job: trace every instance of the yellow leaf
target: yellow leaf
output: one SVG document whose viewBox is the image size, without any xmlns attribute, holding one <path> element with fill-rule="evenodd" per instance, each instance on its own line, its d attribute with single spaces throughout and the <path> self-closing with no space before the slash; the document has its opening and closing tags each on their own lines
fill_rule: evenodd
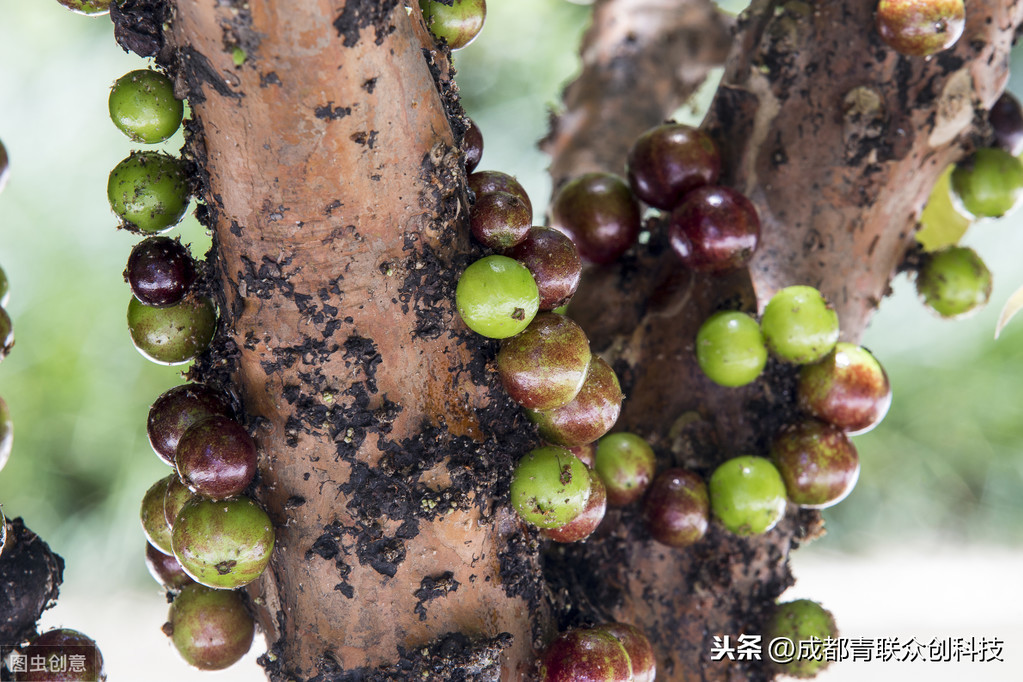
<svg viewBox="0 0 1023 682">
<path fill-rule="evenodd" d="M 1001 331 L 1007 324 L 1023 307 L 1023 286 L 1014 292 L 1008 299 L 1001 312 L 995 330 L 995 338 L 997 339 Z"/>
<path fill-rule="evenodd" d="M 962 215 L 956 208 L 950 194 L 950 177 L 954 166 L 949 166 L 941 175 L 935 184 L 920 219 L 922 227 L 916 234 L 916 238 L 926 252 L 933 252 L 957 244 L 971 223 L 970 219 Z"/>
</svg>

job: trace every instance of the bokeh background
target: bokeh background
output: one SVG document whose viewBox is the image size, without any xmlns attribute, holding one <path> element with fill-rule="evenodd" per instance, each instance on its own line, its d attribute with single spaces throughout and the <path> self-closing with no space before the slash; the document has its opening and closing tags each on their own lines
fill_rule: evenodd
<svg viewBox="0 0 1023 682">
<path fill-rule="evenodd" d="M 258 639 L 248 660 L 222 673 L 199 673 L 182 664 L 159 629 L 167 613 L 163 594 L 146 572 L 138 510 L 143 492 L 168 470 L 151 452 L 144 429 L 149 404 L 163 391 L 181 382 L 180 370 L 145 361 L 131 346 L 124 317 L 130 293 L 121 273 L 136 236 L 117 230 L 105 196 L 107 173 L 134 147 L 107 119 L 107 89 L 118 76 L 147 63 L 115 45 L 109 19 L 74 15 L 52 0 L 0 3 L 0 134 L 11 160 L 10 182 L 0 197 L 0 262 L 11 283 L 10 311 L 18 345 L 0 367 L 0 395 L 8 402 L 15 425 L 14 452 L 0 476 L 0 503 L 8 517 L 21 516 L 67 560 L 62 598 L 43 623 L 78 628 L 98 639 L 113 680 L 260 680 L 263 675 L 252 661 L 264 647 Z M 887 367 L 895 392 L 891 412 L 881 427 L 855 440 L 863 463 L 859 485 L 846 501 L 825 513 L 829 535 L 796 552 L 792 559 L 798 583 L 789 595 L 814 598 L 833 610 L 844 636 L 916 638 L 992 637 L 1004 640 L 1004 663 L 941 665 L 933 663 L 847 663 L 833 667 L 819 679 L 958 679 L 1023 679 L 1023 589 L 1018 578 L 1023 568 L 1023 319 L 1009 325 L 997 342 L 993 337 L 999 308 L 1022 281 L 1023 227 L 1019 215 L 977 223 L 963 240 L 978 250 L 996 276 L 989 307 L 964 321 L 941 321 L 919 305 L 911 282 L 900 276 L 863 340 Z M 487 138 L 482 166 L 516 174 L 539 206 L 550 196 L 545 157 L 536 149 L 562 86 L 578 70 L 577 47 L 588 20 L 588 7 L 561 0 L 492 0 L 482 37 L 456 56 L 463 102 Z M 176 231 L 200 258 L 210 240 L 191 216 Z M 697 122 L 713 90 L 708 86 L 678 118 Z M 1011 89 L 1023 93 L 1023 53 L 1017 49 Z M 173 154 L 181 145 L 180 133 L 161 147 Z"/>
</svg>

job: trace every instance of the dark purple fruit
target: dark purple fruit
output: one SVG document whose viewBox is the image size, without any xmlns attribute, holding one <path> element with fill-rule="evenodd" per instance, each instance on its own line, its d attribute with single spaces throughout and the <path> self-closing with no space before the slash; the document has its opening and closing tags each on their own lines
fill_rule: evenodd
<svg viewBox="0 0 1023 682">
<path fill-rule="evenodd" d="M 107 679 L 102 655 L 94 640 L 80 632 L 67 628 L 51 630 L 37 637 L 21 650 L 20 655 L 27 658 L 28 667 L 26 672 L 18 672 L 16 678 L 17 682 L 103 682 Z M 32 665 L 34 661 L 40 665 Z"/>
<path fill-rule="evenodd" d="M 566 303 L 576 291 L 581 277 L 582 265 L 577 248 L 570 238 L 557 230 L 545 227 L 532 227 L 524 241 L 505 253 L 525 265 L 532 273 L 540 294 L 540 311 L 552 310 Z"/>
<path fill-rule="evenodd" d="M 717 186 L 705 186 L 694 190 L 685 196 L 683 203 L 672 212 L 669 227 L 669 234 L 672 246 L 685 265 L 694 270 L 714 272 L 739 268 L 749 261 L 758 244 L 760 235 L 760 223 L 754 206 L 744 195 L 730 188 Z"/>
<path fill-rule="evenodd" d="M 197 421 L 213 415 L 229 415 L 230 411 L 226 402 L 216 392 L 202 384 L 191 383 L 174 387 L 159 396 L 150 408 L 147 424 L 147 430 L 150 443 L 155 452 L 167 463 L 174 467 L 175 451 L 179 440 L 185 431 Z"/>
<path fill-rule="evenodd" d="M 136 298 L 146 305 L 160 307 L 176 304 L 183 299 L 197 276 L 195 264 L 187 248 L 177 240 L 164 237 L 152 237 L 139 243 L 132 249 L 124 275 Z"/>
<path fill-rule="evenodd" d="M 159 480 L 150 487 L 143 498 L 140 511 L 140 519 L 142 527 L 148 541 L 160 551 L 166 554 L 173 554 L 170 525 L 165 521 L 164 502 L 169 484 L 178 475 L 172 474 Z"/>
<path fill-rule="evenodd" d="M 839 342 L 832 351 L 817 363 L 803 366 L 800 370 L 797 391 L 799 405 L 805 411 L 845 431 L 849 435 L 863 434 L 873 428 L 884 418 L 891 404 L 892 396 L 888 377 L 881 365 L 867 350 L 854 344 Z"/>
<path fill-rule="evenodd" d="M 552 207 L 552 226 L 568 235 L 576 245 L 582 260 L 599 264 L 608 264 L 613 262 L 634 244 L 639 234 L 641 225 L 639 206 L 626 183 L 619 176 L 609 173 L 587 173 L 572 180 L 563 186 L 554 199 Z"/>
<path fill-rule="evenodd" d="M 185 573 L 180 564 L 174 556 L 163 553 L 151 544 L 147 543 L 145 557 L 147 568 L 154 579 L 168 590 L 177 591 L 195 582 Z"/>
<path fill-rule="evenodd" d="M 860 467 L 857 451 L 844 432 L 833 426 L 815 419 L 805 419 L 782 429 L 774 438 L 770 454 L 785 484 L 788 498 L 797 505 L 818 509 L 829 507 L 841 501 L 851 492 L 857 481 Z"/>
<path fill-rule="evenodd" d="M 531 202 L 525 190 L 515 177 L 499 171 L 475 171 L 468 176 L 468 184 L 478 200 L 482 195 L 495 192 L 506 192 L 518 196 L 527 206 L 532 214 L 532 207 Z"/>
<path fill-rule="evenodd" d="M 467 119 L 468 124 L 463 135 L 462 146 L 465 157 L 465 165 L 467 173 L 472 173 L 477 166 L 481 158 L 483 152 L 484 142 L 480 129 L 472 119 Z"/>
<path fill-rule="evenodd" d="M 266 513 L 249 498 L 237 498 L 220 501 L 207 500 L 196 496 L 186 503 L 175 520 L 172 535 L 174 554 L 188 575 L 200 584 L 220 589 L 233 589 L 248 584 L 260 576 L 269 561 L 274 546 L 275 536 L 273 525 Z"/>
<path fill-rule="evenodd" d="M 217 590 L 194 584 L 183 589 L 172 603 L 164 630 L 171 638 L 178 652 L 187 663 L 202 670 L 219 670 L 229 667 L 243 657 L 251 647 L 255 631 L 254 622 L 247 609 L 240 593 L 233 591 Z"/>
<path fill-rule="evenodd" d="M 635 434 L 622 432 L 608 435 L 600 439 L 596 449 L 595 470 L 607 488 L 608 504 L 614 507 L 623 507 L 641 498 L 653 478 L 656 466 L 654 451 L 642 437 Z"/>
<path fill-rule="evenodd" d="M 988 113 L 988 118 L 994 133 L 994 146 L 1001 148 L 1014 156 L 1019 156 L 1023 151 L 1023 109 L 1017 99 L 1010 93 L 1005 91 L 991 108 Z"/>
<path fill-rule="evenodd" d="M 595 628 L 609 633 L 620 641 L 629 656 L 632 674 L 631 682 L 654 682 L 656 675 L 656 660 L 653 649 L 646 635 L 638 628 L 630 624 L 616 622 L 602 625 Z"/>
<path fill-rule="evenodd" d="M 541 529 L 541 534 L 556 542 L 569 543 L 583 540 L 591 535 L 599 525 L 605 516 L 607 505 L 606 488 L 594 472 L 590 471 L 591 487 L 589 498 L 583 511 L 568 523 L 560 527 L 552 529 Z"/>
<path fill-rule="evenodd" d="M 231 418 L 220 415 L 213 415 L 194 424 L 182 435 L 176 450 L 175 461 L 178 473 L 192 492 L 210 499 L 220 500 L 240 494 L 248 487 L 256 472 L 257 456 L 255 443 L 243 426 Z"/>
<path fill-rule="evenodd" d="M 517 195 L 506 192 L 493 192 L 480 195 L 470 210 L 470 226 L 473 237 L 485 247 L 498 251 L 504 251 L 513 247 L 522 242 L 527 236 L 532 225 L 532 211 Z"/>
<path fill-rule="evenodd" d="M 649 533 L 660 543 L 674 547 L 686 547 L 704 538 L 709 522 L 710 508 L 707 486 L 701 477 L 692 471 L 674 467 L 661 472 L 653 481 L 644 502 L 644 515 Z"/>
<path fill-rule="evenodd" d="M 720 171 L 721 161 L 719 150 L 711 137 L 698 129 L 683 124 L 669 123 L 649 129 L 637 138 L 628 155 L 628 178 L 630 186 L 637 197 L 653 207 L 669 210 L 680 204 L 685 194 L 701 186 L 716 183 Z"/>
<path fill-rule="evenodd" d="M 582 387 L 591 359 L 589 340 L 580 326 L 569 318 L 552 313 L 542 313 L 537 315 L 524 331 L 504 341 L 496 359 L 497 369 L 505 389 L 516 402 L 529 409 L 543 410 L 552 409 L 565 405 L 575 398 Z"/>
<path fill-rule="evenodd" d="M 629 682 L 632 678 L 629 658 L 622 643 L 613 635 L 600 629 L 579 629 L 563 633 L 550 643 L 541 658 L 540 682 Z"/>
<path fill-rule="evenodd" d="M 583 385 L 576 398 L 562 407 L 544 411 L 527 410 L 527 417 L 537 425 L 540 436 L 549 442 L 566 447 L 573 447 L 593 442 L 609 431 L 617 420 L 624 397 L 617 377 L 609 365 L 601 357 L 593 356 Z"/>
</svg>

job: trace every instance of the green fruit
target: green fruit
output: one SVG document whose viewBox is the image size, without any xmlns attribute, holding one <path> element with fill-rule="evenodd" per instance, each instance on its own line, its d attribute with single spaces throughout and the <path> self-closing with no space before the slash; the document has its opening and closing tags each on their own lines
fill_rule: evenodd
<svg viewBox="0 0 1023 682">
<path fill-rule="evenodd" d="M 132 340 L 138 351 L 148 359 L 159 364 L 172 365 L 186 363 L 208 347 L 216 329 L 216 310 L 212 300 L 206 297 L 190 296 L 172 306 L 160 308 L 144 305 L 133 296 L 129 303 L 127 314 L 128 325 Z"/>
<path fill-rule="evenodd" d="M 992 288 L 992 275 L 976 252 L 966 247 L 952 247 L 929 255 L 917 273 L 916 288 L 924 303 L 946 319 L 964 316 L 983 307 L 989 299 Z"/>
<path fill-rule="evenodd" d="M 531 451 L 521 459 L 513 472 L 510 490 L 511 503 L 525 521 L 540 528 L 558 528 L 572 521 L 586 508 L 591 491 L 591 480 L 589 471 L 583 463 L 569 451 L 561 447 L 545 446 Z"/>
<path fill-rule="evenodd" d="M 143 498 L 140 513 L 140 519 L 145 534 L 150 544 L 165 554 L 173 554 L 171 530 L 166 521 L 164 510 L 164 502 L 169 485 L 172 479 L 177 478 L 177 474 L 172 474 L 159 480 L 150 487 Z"/>
<path fill-rule="evenodd" d="M 530 271 L 520 263 L 505 256 L 491 255 L 474 262 L 462 274 L 456 288 L 456 304 L 459 314 L 466 325 L 475 332 L 491 338 L 508 338 L 524 330 L 533 319 L 539 309 L 539 291 Z"/>
<path fill-rule="evenodd" d="M 812 678 L 832 662 L 824 655 L 823 640 L 836 640 L 839 634 L 833 615 L 819 604 L 810 600 L 802 599 L 790 602 L 778 604 L 766 624 L 763 635 L 764 646 L 770 646 L 771 641 L 780 638 L 786 638 L 794 644 L 793 659 L 787 663 L 774 660 L 773 666 L 779 673 L 798 678 Z"/>
<path fill-rule="evenodd" d="M 742 312 L 723 311 L 714 314 L 701 325 L 696 337 L 696 350 L 697 362 L 704 373 L 713 381 L 722 386 L 735 387 L 748 384 L 758 377 L 766 364 L 767 351 L 760 327 L 752 317 Z"/>
<path fill-rule="evenodd" d="M 165 154 L 154 152 L 133 152 L 130 156 L 119 163 L 110 174 L 107 188 L 108 198 L 113 211 L 124 220 L 128 228 L 147 233 L 159 233 L 167 230 L 178 222 L 187 208 L 189 199 L 188 181 L 183 166 L 179 160 Z"/>
<path fill-rule="evenodd" d="M 955 166 L 948 166 L 936 182 L 920 217 L 920 228 L 916 233 L 916 238 L 924 250 L 929 252 L 938 250 L 957 243 L 971 224 L 972 219 L 962 214 L 952 199 L 951 190 L 951 175 Z"/>
<path fill-rule="evenodd" d="M 200 584 L 219 589 L 233 589 L 248 584 L 260 576 L 269 561 L 275 538 L 274 528 L 267 514 L 250 499 L 244 497 L 221 501 L 213 501 L 194 497 L 183 506 L 173 525 L 172 537 L 174 553 L 187 574 Z"/>
<path fill-rule="evenodd" d="M 595 458 L 595 471 L 599 475 L 607 490 L 608 504 L 617 507 L 625 506 L 641 498 L 653 478 L 656 466 L 655 455 L 649 444 L 641 437 L 635 434 L 622 432 L 607 435 L 598 441 Z"/>
<path fill-rule="evenodd" d="M 710 506 L 713 513 L 729 531 L 738 535 L 751 535 L 765 533 L 774 527 L 783 517 L 786 506 L 786 489 L 783 479 L 774 464 L 766 458 L 753 456 L 740 456 L 724 462 L 713 473 L 709 481 Z"/>
<path fill-rule="evenodd" d="M 953 192 L 966 211 L 976 217 L 1002 217 L 1016 206 L 1023 195 L 1023 161 L 1000 149 L 994 148 L 977 149 L 972 158 L 957 166 L 951 176 L 951 184 Z"/>
<path fill-rule="evenodd" d="M 837 314 L 817 289 L 807 286 L 791 286 L 782 289 L 775 294 L 765 307 L 761 322 L 761 326 L 767 347 L 779 358 L 788 362 L 799 364 L 815 362 L 831 352 L 837 342 L 839 334 L 839 323 Z"/>
<path fill-rule="evenodd" d="M 110 116 L 116 127 L 128 136 L 132 141 L 151 144 L 166 140 L 176 132 L 182 120 L 183 103 L 174 96 L 173 82 L 164 74 L 148 69 L 143 69 L 130 72 L 116 81 L 111 90 L 108 101 Z"/>
<path fill-rule="evenodd" d="M 62 5 L 74 12 L 85 15 L 100 16 L 109 13 L 109 7 L 112 0 L 56 0 Z"/>
<path fill-rule="evenodd" d="M 237 592 L 212 589 L 199 585 L 191 585 L 183 588 L 171 605 L 165 630 L 171 637 L 175 647 L 186 663 L 203 670 L 222 670 L 240 660 L 251 647 L 255 631 L 254 620 L 247 610 L 241 594 Z"/>
<path fill-rule="evenodd" d="M 486 15 L 486 0 L 456 0 L 446 3 L 433 0 L 420 0 L 419 4 L 427 27 L 436 38 L 445 40 L 451 50 L 463 48 L 472 42 L 483 28 Z"/>
</svg>

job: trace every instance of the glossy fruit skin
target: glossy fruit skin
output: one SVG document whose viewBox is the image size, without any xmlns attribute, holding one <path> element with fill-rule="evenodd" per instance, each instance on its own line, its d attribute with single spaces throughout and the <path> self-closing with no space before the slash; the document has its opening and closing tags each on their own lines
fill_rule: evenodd
<svg viewBox="0 0 1023 682">
<path fill-rule="evenodd" d="M 767 362 L 767 348 L 759 325 L 750 315 L 735 311 L 719 311 L 708 318 L 701 326 L 697 333 L 695 350 L 698 364 L 707 377 L 721 386 L 734 387 L 749 384 L 761 374 Z"/>
<path fill-rule="evenodd" d="M 55 654 L 67 662 L 70 656 L 80 657 L 81 665 L 73 669 L 70 663 L 62 667 L 59 663 L 53 668 L 43 665 L 44 670 L 35 670 L 30 666 L 28 672 L 18 672 L 15 678 L 16 682 L 104 682 L 107 678 L 102 655 L 94 640 L 76 630 L 64 628 L 51 630 L 42 634 L 31 641 L 29 645 L 21 650 L 21 654 L 30 660 L 41 655 L 45 661 Z"/>
<path fill-rule="evenodd" d="M 522 333 L 504 341 L 496 359 L 497 370 L 505 389 L 513 400 L 522 406 L 531 409 L 551 409 L 563 406 L 575 398 L 582 387 L 591 359 L 589 340 L 580 326 L 569 318 L 552 313 L 539 313 Z"/>
<path fill-rule="evenodd" d="M 214 415 L 195 423 L 183 434 L 176 449 L 175 464 L 179 475 L 191 491 L 208 499 L 221 500 L 241 494 L 250 484 L 256 473 L 257 459 L 256 445 L 243 426 L 229 417 Z"/>
<path fill-rule="evenodd" d="M 801 367 L 797 387 L 797 400 L 802 410 L 845 431 L 847 435 L 859 435 L 872 429 L 883 420 L 891 404 L 892 394 L 889 379 L 883 368 L 870 352 L 859 346 L 845 342 L 838 342 L 833 350 L 820 361 Z"/>
<path fill-rule="evenodd" d="M 481 244 L 496 251 L 504 251 L 521 243 L 527 236 L 532 225 L 532 211 L 517 195 L 506 192 L 492 192 L 480 195 L 470 210 L 470 227 L 473 237 Z"/>
<path fill-rule="evenodd" d="M 540 682 L 629 682 L 632 678 L 629 658 L 622 643 L 613 635 L 600 629 L 579 629 L 563 633 L 550 643 L 541 658 Z"/>
<path fill-rule="evenodd" d="M 1009 92 L 1005 90 L 988 112 L 988 119 L 994 134 L 994 146 L 1003 150 L 1014 156 L 1018 156 L 1023 153 L 1023 108 L 1018 100 Z"/>
<path fill-rule="evenodd" d="M 775 437 L 771 446 L 770 455 L 784 481 L 789 500 L 802 507 L 821 509 L 832 506 L 843 500 L 853 489 L 858 479 L 860 468 L 858 453 L 844 432 L 834 426 L 815 419 L 804 419 L 784 427 Z"/>
<path fill-rule="evenodd" d="M 163 307 L 176 304 L 184 298 L 197 276 L 195 262 L 188 249 L 177 240 L 159 236 L 140 241 L 131 251 L 124 274 L 126 280 L 129 284 L 135 297 L 143 304 L 156 307 Z"/>
<path fill-rule="evenodd" d="M 631 682 L 655 682 L 656 672 L 656 658 L 652 647 L 647 637 L 639 628 L 630 624 L 616 622 L 597 626 L 596 629 L 610 634 L 620 641 L 629 657 L 632 675 Z"/>
<path fill-rule="evenodd" d="M 468 45 L 478 36 L 484 25 L 486 14 L 486 0 L 455 0 L 450 6 L 434 0 L 420 0 L 419 4 L 427 27 L 436 38 L 443 39 L 452 50 L 460 49 Z"/>
<path fill-rule="evenodd" d="M 582 512 L 565 525 L 551 529 L 541 529 L 541 534 L 554 541 L 561 543 L 570 543 L 584 540 L 594 532 L 601 522 L 606 514 L 607 502 L 606 490 L 603 484 L 593 471 L 590 470 L 591 488 L 588 500 Z"/>
<path fill-rule="evenodd" d="M 173 526 L 178 514 L 185 504 L 195 496 L 181 480 L 179 475 L 173 475 L 167 487 L 164 499 L 164 513 L 166 522 L 169 528 L 173 531 Z"/>
<path fill-rule="evenodd" d="M 484 142 L 482 134 L 475 121 L 469 118 L 468 123 L 463 135 L 462 146 L 465 158 L 465 163 L 466 173 L 472 173 L 480 162 L 484 147 Z"/>
<path fill-rule="evenodd" d="M 617 377 L 609 365 L 601 357 L 593 356 L 583 386 L 575 398 L 564 406 L 550 410 L 526 410 L 527 417 L 537 425 L 540 436 L 546 441 L 566 447 L 574 447 L 595 441 L 611 429 L 618 418 L 624 397 Z"/>
<path fill-rule="evenodd" d="M 13 446 L 14 430 L 14 426 L 8 406 L 2 397 L 0 397 L 0 471 L 2 471 L 9 459 Z"/>
<path fill-rule="evenodd" d="M 0 306 L 0 362 L 9 354 L 13 347 L 15 342 L 13 323 L 5 309 Z"/>
<path fill-rule="evenodd" d="M 180 564 L 174 556 L 165 554 L 147 542 L 145 557 L 147 568 L 154 579 L 168 590 L 175 592 L 195 582 L 185 573 Z"/>
<path fill-rule="evenodd" d="M 576 245 L 581 259 L 585 262 L 600 264 L 609 264 L 615 261 L 637 241 L 641 226 L 639 206 L 629 187 L 619 176 L 608 173 L 586 173 L 568 182 L 557 192 L 551 208 L 552 226 L 568 235 Z"/>
<path fill-rule="evenodd" d="M 559 528 L 572 521 L 585 510 L 592 490 L 592 480 L 589 471 L 582 462 L 566 449 L 554 446 L 544 446 L 530 451 L 519 462 L 513 471 L 510 489 L 511 504 L 525 521 L 539 528 Z"/>
<path fill-rule="evenodd" d="M 953 194 L 967 214 L 978 218 L 989 217 L 1000 217 L 1010 212 L 1018 205 L 1023 193 L 1023 161 L 1001 149 L 993 148 L 983 148 L 977 150 L 970 159 L 956 166 L 951 175 L 951 183 Z"/>
<path fill-rule="evenodd" d="M 9 302 L 9 281 L 2 267 L 0 267 L 0 307 L 7 306 Z M 0 184 L 0 189 L 2 189 L 2 184 Z M 0 169 L 0 173 L 2 173 L 2 169 Z"/>
<path fill-rule="evenodd" d="M 169 630 L 174 646 L 188 664 L 203 670 L 220 670 L 228 667 L 242 658 L 251 648 L 255 630 L 254 622 L 239 592 L 212 589 L 194 584 L 183 589 L 171 605 L 165 631 Z"/>
<path fill-rule="evenodd" d="M 109 113 L 114 125 L 134 142 L 153 144 L 169 139 L 177 130 L 181 123 L 183 112 L 183 103 L 175 98 L 173 84 L 169 78 L 163 74 L 149 69 L 133 70 L 114 82 L 108 100 Z"/>
<path fill-rule="evenodd" d="M 502 339 L 516 335 L 528 326 L 538 311 L 539 294 L 535 281 L 527 268 L 513 259 L 499 255 L 491 255 L 476 261 L 466 268 L 456 285 L 456 305 L 460 316 L 467 327 L 486 337 Z"/>
<path fill-rule="evenodd" d="M 177 304 L 159 308 L 145 305 L 133 296 L 129 303 L 127 314 L 128 325 L 132 340 L 136 348 L 144 357 L 157 364 L 174 365 L 187 363 L 208 347 L 216 330 L 217 314 L 212 299 L 205 296 L 189 296 Z"/>
<path fill-rule="evenodd" d="M 568 448 L 571 452 L 585 464 L 589 469 L 593 469 L 595 464 L 596 448 L 596 443 L 589 443 L 582 445 Z"/>
<path fill-rule="evenodd" d="M 187 574 L 200 584 L 219 589 L 233 589 L 248 584 L 260 576 L 269 561 L 273 549 L 275 536 L 273 525 L 266 513 L 249 498 L 237 498 L 221 501 L 207 500 L 196 496 L 184 505 L 175 521 L 172 536 L 174 554 Z"/>
<path fill-rule="evenodd" d="M 883 41 L 901 54 L 920 57 L 931 55 L 949 48 L 960 38 L 965 26 L 965 8 L 963 0 L 879 0 L 875 16 L 876 30 Z"/>
<path fill-rule="evenodd" d="M 507 192 L 518 196 L 529 208 L 532 213 L 532 204 L 524 188 L 515 177 L 500 171 L 475 171 L 470 174 L 467 179 L 469 187 L 478 199 L 485 194 L 495 192 Z"/>
<path fill-rule="evenodd" d="M 793 642 L 809 642 L 812 638 L 821 641 L 838 639 L 839 632 L 832 614 L 818 603 L 810 600 L 802 599 L 778 604 L 765 625 L 763 636 L 764 645 L 769 646 L 770 642 L 777 638 L 786 638 Z M 794 660 L 788 663 L 774 663 L 773 667 L 782 674 L 802 679 L 814 677 L 832 662 L 824 656 L 822 643 L 813 646 L 808 655 Z"/>
<path fill-rule="evenodd" d="M 537 285 L 540 297 L 539 310 L 544 311 L 553 310 L 565 304 L 577 290 L 581 277 L 582 263 L 575 245 L 568 236 L 556 230 L 545 227 L 532 227 L 523 241 L 504 254 L 526 265 L 532 274 Z"/>
<path fill-rule="evenodd" d="M 0 140 L 0 191 L 3 190 L 9 178 L 9 158 L 5 147 Z M 5 305 L 5 303 L 0 303 L 0 305 Z"/>
<path fill-rule="evenodd" d="M 923 302 L 943 318 L 952 319 L 962 318 L 982 308 L 989 300 L 992 288 L 992 275 L 978 254 L 970 248 L 955 246 L 930 254 L 917 272 L 916 289 Z"/>
<path fill-rule="evenodd" d="M 719 176 L 721 164 L 720 153 L 716 144 L 710 136 L 696 128 L 684 124 L 668 123 L 651 128 L 638 137 L 629 152 L 627 161 L 629 186 L 638 198 L 653 207 L 669 210 L 681 204 L 685 194 L 699 187 L 715 183 Z"/>
<path fill-rule="evenodd" d="M 764 533 L 772 529 L 784 516 L 786 505 L 786 489 L 783 479 L 774 464 L 766 458 L 754 456 L 740 456 L 722 463 L 712 474 L 708 484 L 711 511 L 727 530 L 737 535 L 744 536 Z"/>
<path fill-rule="evenodd" d="M 150 444 L 159 457 L 172 466 L 177 445 L 181 437 L 188 428 L 201 419 L 215 414 L 230 416 L 230 410 L 224 399 L 216 392 L 202 384 L 190 383 L 173 387 L 159 396 L 151 406 L 147 420 L 147 432 Z"/>
<path fill-rule="evenodd" d="M 655 453 L 646 440 L 636 434 L 624 432 L 605 435 L 597 444 L 594 467 L 607 489 L 608 504 L 614 507 L 623 507 L 641 498 L 653 479 L 656 467 Z"/>
<path fill-rule="evenodd" d="M 705 536 L 710 516 L 710 505 L 707 485 L 699 475 L 686 469 L 672 468 L 663 471 L 654 479 L 644 500 L 643 511 L 647 529 L 656 541 L 672 547 L 686 547 L 699 541 Z"/>
<path fill-rule="evenodd" d="M 119 163 L 109 175 L 107 191 L 111 207 L 130 229 L 147 233 L 160 233 L 174 226 L 184 214 L 189 202 L 189 193 L 186 175 L 181 162 L 177 159 L 158 152 L 133 152 L 130 156 Z"/>
<path fill-rule="evenodd" d="M 685 196 L 683 201 L 671 214 L 669 225 L 669 236 L 673 248 L 685 266 L 696 271 L 717 272 L 740 268 L 749 261 L 758 245 L 760 237 L 760 223 L 755 207 L 744 195 L 728 187 L 706 186 L 695 189 Z"/>
<path fill-rule="evenodd" d="M 817 289 L 807 286 L 797 285 L 780 289 L 766 305 L 761 320 L 761 327 L 767 348 L 779 358 L 790 363 L 801 364 L 816 362 L 829 353 L 834 348 L 839 336 L 839 322 L 837 314 Z"/>
<path fill-rule="evenodd" d="M 76 13 L 85 15 L 96 16 L 101 16 L 109 13 L 109 7 L 112 0 L 57 0 L 58 3 Z"/>
<path fill-rule="evenodd" d="M 140 511 L 140 519 L 143 530 L 149 543 L 164 554 L 173 554 L 171 532 L 170 526 L 166 522 L 164 510 L 164 502 L 169 484 L 172 478 L 176 478 L 176 473 L 159 480 L 148 489 L 143 498 Z"/>
</svg>

